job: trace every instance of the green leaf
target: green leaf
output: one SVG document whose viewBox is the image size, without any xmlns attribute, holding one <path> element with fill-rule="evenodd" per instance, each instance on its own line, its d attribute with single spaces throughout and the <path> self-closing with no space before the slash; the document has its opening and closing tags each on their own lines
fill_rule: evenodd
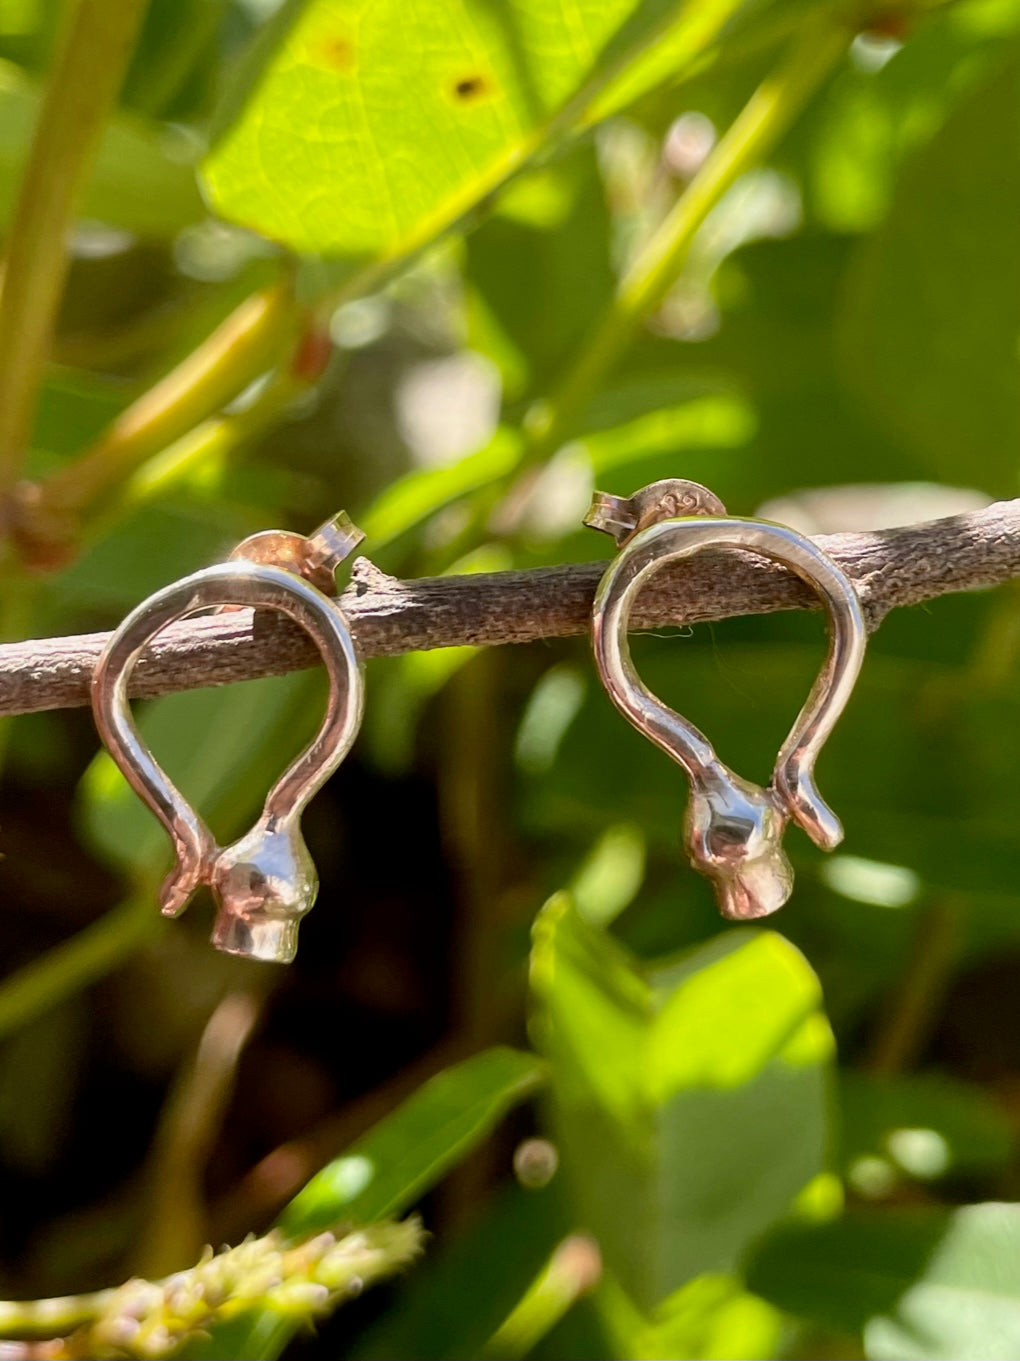
<svg viewBox="0 0 1020 1361">
<path fill-rule="evenodd" d="M 105 382 L 84 371 L 57 369 L 51 373 L 41 388 L 33 440 L 36 451 L 44 451 L 47 463 L 52 464 L 54 455 L 70 455 L 84 447 L 123 410 L 124 398 L 119 386 L 109 381 Z"/>
<path fill-rule="evenodd" d="M 1010 1361 L 1020 1353 L 1020 1205 L 987 1203 L 950 1210 L 887 1211 L 849 1216 L 833 1224 L 779 1231 L 768 1239 L 748 1272 L 749 1288 L 779 1307 L 831 1328 L 862 1333 L 869 1361 Z"/>
<path fill-rule="evenodd" d="M 816 115 L 793 132 L 790 142 L 802 139 L 809 143 L 805 179 L 808 213 L 833 231 L 865 231 L 878 227 L 889 210 L 903 158 L 934 135 L 950 113 L 978 83 L 986 79 L 1006 44 L 1015 39 L 1020 21 L 1020 7 L 1010 0 L 1003 4 L 950 4 L 928 16 L 907 41 L 878 71 L 849 62 L 826 91 Z"/>
<path fill-rule="evenodd" d="M 107 124 L 78 210 L 82 217 L 90 217 L 147 237 L 165 237 L 206 216 L 195 178 L 190 149 L 181 136 L 170 129 L 157 127 L 121 112 Z M 0 226 L 5 224 L 11 212 L 41 101 L 40 87 L 10 63 L 0 62 Z"/>
<path fill-rule="evenodd" d="M 437 1243 L 424 1264 L 407 1283 L 393 1307 L 356 1342 L 351 1361 L 388 1361 L 395 1357 L 414 1357 L 416 1361 L 476 1361 L 486 1340 L 524 1294 L 555 1243 L 571 1227 L 554 1185 L 535 1192 L 511 1185 L 493 1197 L 459 1235 Z M 471 1281 L 470 1308 L 465 1308 L 465 1281 Z M 477 1270 L 480 1262 L 485 1262 L 485 1271 Z"/>
<path fill-rule="evenodd" d="M 121 103 L 151 116 L 193 121 L 208 110 L 209 100 L 233 33 L 241 37 L 242 20 L 231 0 L 150 0 L 120 96 Z M 228 19 L 233 32 L 226 32 Z"/>
<path fill-rule="evenodd" d="M 881 229 L 865 239 L 846 284 L 841 338 L 847 377 L 889 427 L 897 431 L 937 476 L 996 493 L 1010 493 L 1015 483 L 1020 436 L 1020 369 L 1016 357 L 1020 320 L 1020 264 L 1013 225 L 1020 213 L 1020 124 L 1016 116 L 1016 89 L 1020 63 L 1014 44 L 1012 60 L 959 106 L 936 136 L 906 164 L 898 182 L 893 208 Z"/>
<path fill-rule="evenodd" d="M 516 432 L 501 428 L 484 448 L 451 465 L 412 471 L 389 485 L 366 511 L 358 516 L 358 522 L 377 548 L 398 538 L 419 523 L 452 502 L 494 482 L 512 470 L 519 455 L 520 439 Z"/>
<path fill-rule="evenodd" d="M 537 1041 L 551 1062 L 554 1103 L 566 1170 L 572 1179 L 582 1220 L 599 1238 L 607 1266 L 641 1310 L 651 1311 L 684 1283 L 704 1273 L 732 1271 L 751 1240 L 788 1212 L 796 1198 L 826 1168 L 828 1063 L 833 1041 L 820 1007 L 818 982 L 800 954 L 776 933 L 735 930 L 684 956 L 674 965 L 645 972 L 608 936 L 584 923 L 565 894 L 548 903 L 536 923 L 532 965 Z"/>
<path fill-rule="evenodd" d="M 501 197 L 496 212 L 466 239 L 466 273 L 477 292 L 476 312 L 481 305 L 485 321 L 501 330 L 502 345 L 487 345 L 498 364 L 508 346 L 514 362 L 502 362 L 505 383 L 516 397 L 525 385 L 548 390 L 556 374 L 608 305 L 616 282 L 610 255 L 610 221 L 594 147 L 586 144 L 557 165 L 520 180 Z M 541 191 L 547 200 L 537 221 L 532 205 Z M 479 348 L 487 349 L 482 325 L 482 343 Z"/>
<path fill-rule="evenodd" d="M 532 1055 L 507 1048 L 493 1048 L 440 1073 L 308 1182 L 282 1214 L 277 1226 L 289 1237 L 299 1238 L 341 1223 L 360 1224 L 394 1216 L 409 1208 L 484 1138 L 511 1108 L 533 1095 L 543 1081 L 542 1064 Z M 209 1341 L 189 1347 L 187 1355 L 195 1361 L 212 1361 L 223 1356 L 270 1361 L 281 1353 L 299 1325 L 297 1321 L 271 1310 L 262 1310 L 215 1329 Z"/>
<path fill-rule="evenodd" d="M 640 1361 L 689 1358 L 699 1361 L 727 1361 L 738 1356 L 744 1361 L 768 1361 L 776 1355 L 781 1335 L 782 1316 L 775 1308 L 745 1291 L 737 1280 L 723 1275 L 707 1274 L 690 1281 L 656 1309 L 650 1319 L 643 1319 L 611 1279 L 600 1288 L 598 1301 L 608 1328 L 616 1342 L 616 1354 Z"/>
<path fill-rule="evenodd" d="M 212 201 L 220 214 L 301 251 L 363 256 L 379 260 L 400 258 L 435 239 L 517 171 L 555 134 L 582 123 L 598 95 L 600 117 L 617 107 L 608 89 L 622 72 L 627 74 L 626 97 L 634 98 L 646 83 L 676 75 L 694 63 L 743 6 L 736 0 L 611 0 L 578 6 L 573 0 L 514 0 L 513 4 L 427 0 L 410 7 L 395 0 L 314 0 L 288 6 L 271 41 L 263 37 L 232 101 L 228 124 L 204 163 L 203 174 Z M 633 63 L 655 39 L 655 64 L 636 80 Z"/>
<path fill-rule="evenodd" d="M 491 1131 L 509 1110 L 535 1093 L 543 1081 L 542 1064 L 532 1055 L 507 1048 L 494 1048 L 454 1066 L 431 1079 L 400 1107 L 310 1181 L 283 1213 L 279 1225 L 288 1235 L 299 1236 L 342 1220 L 361 1223 L 397 1215 L 412 1205 Z"/>
</svg>

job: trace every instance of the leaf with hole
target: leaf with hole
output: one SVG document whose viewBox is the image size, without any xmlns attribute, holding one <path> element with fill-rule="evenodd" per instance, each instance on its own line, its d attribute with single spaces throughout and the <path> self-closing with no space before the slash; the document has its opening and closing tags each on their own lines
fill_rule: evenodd
<svg viewBox="0 0 1020 1361">
<path fill-rule="evenodd" d="M 210 198 L 221 215 L 303 252 L 352 255 L 378 261 L 399 259 L 428 244 L 454 225 L 556 138 L 585 122 L 597 103 L 600 117 L 618 108 L 611 89 L 626 72 L 617 97 L 633 98 L 651 83 L 676 77 L 699 60 L 728 26 L 756 7 L 736 0 L 598 0 L 517 0 L 513 2 L 425 0 L 409 7 L 398 0 L 313 0 L 285 6 L 271 35 L 262 35 L 202 170 Z M 651 63 L 641 75 L 638 59 L 653 48 Z"/>
</svg>

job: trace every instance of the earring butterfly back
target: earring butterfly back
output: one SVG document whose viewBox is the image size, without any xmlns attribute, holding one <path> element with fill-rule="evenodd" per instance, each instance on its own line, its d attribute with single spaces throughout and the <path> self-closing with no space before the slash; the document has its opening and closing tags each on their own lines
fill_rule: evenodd
<svg viewBox="0 0 1020 1361">
<path fill-rule="evenodd" d="M 360 727 L 364 704 L 364 681 L 352 633 L 334 596 L 336 567 L 360 545 L 364 536 L 342 511 L 309 536 L 273 530 L 252 536 L 234 550 L 229 561 L 203 569 L 155 593 L 129 614 L 107 643 L 97 665 L 92 684 L 92 705 L 98 731 L 114 762 L 169 833 L 177 862 L 160 890 L 161 911 L 168 916 L 179 916 L 200 884 L 209 885 L 218 906 L 211 942 L 220 950 L 258 960 L 287 963 L 296 956 L 298 924 L 316 900 L 318 877 L 300 831 L 300 818 L 308 802 L 347 755 Z M 316 736 L 287 768 L 268 793 L 261 815 L 249 832 L 228 847 L 219 847 L 202 818 L 167 777 L 140 736 L 128 704 L 128 684 L 133 670 L 148 642 L 168 624 L 199 611 L 243 607 L 277 609 L 303 627 L 317 644 L 331 684 L 325 716 Z"/>
<path fill-rule="evenodd" d="M 683 839 L 693 868 L 711 880 L 722 916 L 738 921 L 765 916 L 780 908 L 792 893 L 793 871 L 781 842 L 788 822 L 795 821 L 822 849 L 831 850 L 843 840 L 842 824 L 820 796 L 814 781 L 814 763 L 849 699 L 863 661 L 867 632 L 859 600 L 849 577 L 809 539 L 789 528 L 767 522 L 728 516 L 718 497 L 697 483 L 667 479 L 644 488 L 627 499 L 596 492 L 584 524 L 612 535 L 620 551 L 601 578 L 592 610 L 592 640 L 597 669 L 612 701 L 630 722 L 683 768 L 692 788 L 683 826 Z M 737 775 L 720 760 L 710 742 L 694 725 L 660 701 L 642 682 L 633 664 L 628 643 L 629 617 L 642 586 L 661 568 L 706 550 L 740 549 L 789 568 L 818 594 L 827 612 L 829 628 L 828 654 L 805 704 L 779 752 L 769 786 L 765 789 Z"/>
</svg>

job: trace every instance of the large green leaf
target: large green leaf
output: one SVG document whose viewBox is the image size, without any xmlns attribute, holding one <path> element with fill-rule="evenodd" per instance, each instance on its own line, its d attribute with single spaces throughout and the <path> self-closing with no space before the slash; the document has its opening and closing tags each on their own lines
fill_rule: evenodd
<svg viewBox="0 0 1020 1361">
<path fill-rule="evenodd" d="M 565 894 L 548 903 L 536 923 L 531 976 L 537 1005 L 536 1035 L 552 1066 L 552 1089 L 566 1172 L 572 1177 L 581 1221 L 598 1236 L 608 1267 L 640 1309 L 650 1312 L 681 1285 L 704 1273 L 732 1271 L 751 1240 L 788 1212 L 799 1193 L 825 1171 L 827 1156 L 827 1083 L 832 1044 L 814 975 L 798 952 L 774 932 L 734 931 L 691 952 L 671 966 L 642 973 L 619 945 L 581 919 Z"/>
<path fill-rule="evenodd" d="M 180 135 L 121 113 L 107 124 L 78 210 L 82 214 L 145 236 L 164 237 L 205 216 L 187 145 Z M 11 63 L 0 62 L 0 225 L 5 223 L 12 209 L 41 101 L 40 88 Z"/>
<path fill-rule="evenodd" d="M 1014 46 L 1012 60 L 957 108 L 937 135 L 907 163 L 898 184 L 893 208 L 881 229 L 865 239 L 846 283 L 842 338 L 846 369 L 851 381 L 890 427 L 900 433 L 936 475 L 997 493 L 1013 492 L 1020 444 L 1020 366 L 1016 355 L 1020 324 L 1020 255 L 1016 252 L 1014 225 L 1020 212 L 1020 124 L 1015 107 L 1019 60 Z"/>
<path fill-rule="evenodd" d="M 289 5 L 270 38 L 263 36 L 219 138 L 203 167 L 211 200 L 222 215 L 300 250 L 388 259 L 405 255 L 440 235 L 528 161 L 558 131 L 583 122 L 598 96 L 600 117 L 617 106 L 608 87 L 625 73 L 619 97 L 634 98 L 645 84 L 676 75 L 692 64 L 743 7 L 739 0 L 546 0 L 520 0 L 497 4 L 484 0 L 421 0 L 412 7 L 395 0 L 309 0 Z M 644 76 L 634 65 L 654 43 Z"/>
<path fill-rule="evenodd" d="M 785 1310 L 842 1331 L 863 1331 L 866 1352 L 871 1361 L 1012 1361 L 1020 1352 L 1020 1205 L 978 1204 L 955 1210 L 888 1211 L 849 1216 L 834 1224 L 783 1230 L 768 1239 L 749 1272 L 750 1288 Z"/>
</svg>

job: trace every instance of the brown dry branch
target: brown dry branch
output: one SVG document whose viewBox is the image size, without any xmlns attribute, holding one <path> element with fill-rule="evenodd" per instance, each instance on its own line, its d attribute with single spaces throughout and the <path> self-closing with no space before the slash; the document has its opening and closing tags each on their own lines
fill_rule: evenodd
<svg viewBox="0 0 1020 1361">
<path fill-rule="evenodd" d="M 604 563 L 579 564 L 489 574 L 398 580 L 359 558 L 340 602 L 366 658 L 468 644 L 488 646 L 586 633 L 592 600 Z M 872 632 L 892 608 L 915 604 L 944 594 L 997 585 L 1020 575 L 1020 500 L 1011 500 L 969 513 L 882 531 L 819 536 L 816 541 L 854 580 Z M 143 655 L 132 677 L 131 694 L 141 697 L 295 671 L 317 664 L 316 648 L 303 631 L 280 616 L 241 611 L 183 621 L 167 628 Z M 746 553 L 707 553 L 661 571 L 642 593 L 633 615 L 634 628 L 643 629 L 818 606 L 812 591 L 788 571 Z M 9 715 L 88 704 L 90 678 L 108 633 L 19 642 L 0 647 L 0 714 Z"/>
</svg>

